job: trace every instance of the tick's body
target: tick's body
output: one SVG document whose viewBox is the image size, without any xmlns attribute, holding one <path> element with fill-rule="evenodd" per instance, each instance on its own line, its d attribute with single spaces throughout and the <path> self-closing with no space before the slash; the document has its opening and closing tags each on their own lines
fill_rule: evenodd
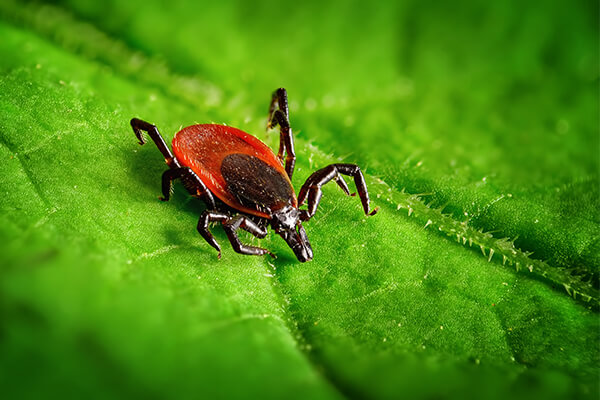
<svg viewBox="0 0 600 400">
<path fill-rule="evenodd" d="M 213 124 L 201 124 L 185 128 L 176 134 L 172 143 L 175 156 L 183 166 L 191 168 L 217 198 L 230 207 L 248 214 L 270 219 L 272 211 L 288 205 L 297 206 L 297 200 L 290 181 L 284 168 L 268 146 L 254 137 L 236 128 Z"/>
<path fill-rule="evenodd" d="M 131 120 L 132 127 L 141 144 L 145 142 L 141 132 L 146 131 L 155 142 L 170 168 L 163 175 L 162 189 L 165 202 L 169 199 L 173 180 L 180 178 L 190 194 L 202 198 L 208 206 L 198 221 L 198 232 L 220 253 L 220 247 L 208 229 L 210 222 L 221 222 L 234 250 L 240 253 L 256 255 L 271 254 L 267 249 L 242 244 L 236 232 L 241 228 L 260 238 L 266 237 L 268 224 L 287 242 L 301 262 L 310 261 L 314 255 L 302 224 L 314 215 L 322 195 L 321 186 L 333 179 L 349 195 L 348 187 L 340 174 L 353 176 L 366 215 L 373 215 L 377 210 L 369 211 L 369 198 L 363 176 L 358 166 L 351 164 L 333 164 L 312 174 L 302 187 L 297 199 L 291 183 L 295 162 L 294 144 L 288 116 L 287 95 L 285 89 L 278 89 L 273 95 L 269 111 L 268 127 L 280 126 L 280 147 L 277 156 L 258 139 L 238 129 L 222 125 L 204 124 L 189 126 L 177 133 L 173 140 L 173 155 L 155 126 L 135 118 Z M 297 209 L 308 199 L 308 210 Z M 283 163 L 285 153 L 285 169 Z"/>
</svg>

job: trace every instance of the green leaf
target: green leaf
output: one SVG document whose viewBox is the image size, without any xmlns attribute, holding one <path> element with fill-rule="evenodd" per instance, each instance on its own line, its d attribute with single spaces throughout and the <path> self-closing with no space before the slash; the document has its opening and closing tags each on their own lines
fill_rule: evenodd
<svg viewBox="0 0 600 400">
<path fill-rule="evenodd" d="M 597 5 L 494 4 L 428 5 L 413 2 L 372 5 L 311 2 L 296 7 L 278 2 L 189 5 L 173 1 L 167 9 L 145 2 L 63 3 L 56 5 L 7 1 L 0 4 L 0 149 L 2 171 L 0 210 L 0 384 L 7 398 L 73 397 L 332 398 L 507 398 L 597 398 L 600 354 L 598 309 L 600 264 L 598 158 L 598 65 Z M 264 131 L 269 94 L 279 85 L 288 88 L 298 158 L 294 184 L 297 189 L 315 169 L 340 160 L 363 166 L 377 216 L 364 217 L 357 197 L 346 197 L 334 184 L 326 187 L 317 215 L 305 225 L 316 255 L 312 262 L 300 265 L 282 240 L 272 233 L 259 243 L 279 255 L 276 260 L 234 254 L 221 228 L 212 228 L 224 250 L 222 260 L 194 229 L 203 206 L 178 185 L 170 203 L 158 201 L 163 161 L 153 145 L 138 146 L 128 122 L 134 116 L 156 123 L 167 140 L 181 127 L 200 122 L 225 123 L 246 130 L 276 148 L 279 134 Z"/>
</svg>

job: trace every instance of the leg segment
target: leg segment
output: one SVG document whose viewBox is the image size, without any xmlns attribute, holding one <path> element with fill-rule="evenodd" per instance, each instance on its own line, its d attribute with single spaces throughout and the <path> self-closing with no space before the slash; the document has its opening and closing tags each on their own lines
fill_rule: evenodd
<svg viewBox="0 0 600 400">
<path fill-rule="evenodd" d="M 267 228 L 262 228 L 247 217 L 243 215 L 239 215 L 222 224 L 227 235 L 234 250 L 239 253 L 249 255 L 261 255 L 268 254 L 274 258 L 274 254 L 263 248 L 242 244 L 236 231 L 241 228 L 249 232 L 257 238 L 264 238 L 267 234 Z"/>
<path fill-rule="evenodd" d="M 205 202 L 208 209 L 215 209 L 215 202 L 212 194 L 201 180 L 190 168 L 182 167 L 172 153 L 155 125 L 149 123 L 136 118 L 133 118 L 130 122 L 136 136 L 142 146 L 146 142 L 142 132 L 145 131 L 153 140 L 165 158 L 165 160 L 170 169 L 164 172 L 162 176 L 162 190 L 163 196 L 159 199 L 163 201 L 168 201 L 172 192 L 172 182 L 176 179 L 181 179 L 184 185 L 190 194 L 201 197 Z"/>
<path fill-rule="evenodd" d="M 340 174 L 353 176 L 357 189 L 365 214 L 369 215 L 373 215 L 378 211 L 378 207 L 371 211 L 369 210 L 369 196 L 364 177 L 359 166 L 352 164 L 332 164 L 312 174 L 303 185 L 299 193 L 298 198 L 299 205 L 302 205 L 308 197 L 308 210 L 301 212 L 301 219 L 307 220 L 313 217 L 320 202 L 322 195 L 322 186 L 332 180 L 335 180 L 338 185 L 343 189 L 346 194 L 349 194 L 348 187 Z"/>
<path fill-rule="evenodd" d="M 181 179 L 186 188 L 191 195 L 201 197 L 204 201 L 208 209 L 212 210 L 216 208 L 215 201 L 213 195 L 198 176 L 189 167 L 180 167 L 178 168 L 170 169 L 165 171 L 162 176 L 162 189 L 163 197 L 159 197 L 161 201 L 168 201 L 172 193 L 173 185 L 173 181 L 176 179 Z"/>
<path fill-rule="evenodd" d="M 146 131 L 163 155 L 167 164 L 171 168 L 177 168 L 181 166 L 175 158 L 155 125 L 149 123 L 136 118 L 133 118 L 130 122 L 134 132 L 140 143 L 142 146 L 146 142 L 144 137 L 142 131 Z"/>
<path fill-rule="evenodd" d="M 219 252 L 219 259 L 221 256 L 221 249 L 214 237 L 209 230 L 209 224 L 212 222 L 221 222 L 225 231 L 234 250 L 240 254 L 251 255 L 261 255 L 268 254 L 275 257 L 270 251 L 259 247 L 244 245 L 240 240 L 237 233 L 238 229 L 243 229 L 249 232 L 259 238 L 264 238 L 267 233 L 266 227 L 261 227 L 249 218 L 243 215 L 232 217 L 225 213 L 221 212 L 205 210 L 200 218 L 197 227 L 198 231 L 207 242 Z"/>
<path fill-rule="evenodd" d="M 280 144 L 277 156 L 282 162 L 283 160 L 284 154 L 286 154 L 285 161 L 285 169 L 290 179 L 292 178 L 296 158 L 295 154 L 293 136 L 289 121 L 289 115 L 287 93 L 284 88 L 278 88 L 273 94 L 269 109 L 269 113 L 267 125 L 267 129 L 273 128 L 279 125 L 280 127 Z"/>
<path fill-rule="evenodd" d="M 197 229 L 201 236 L 213 247 L 218 251 L 218 258 L 221 258 L 221 249 L 219 245 L 216 241 L 214 237 L 209 230 L 209 224 L 212 222 L 220 222 L 222 223 L 228 220 L 230 217 L 229 215 L 224 213 L 213 211 L 205 210 L 201 215 L 197 225 Z"/>
</svg>

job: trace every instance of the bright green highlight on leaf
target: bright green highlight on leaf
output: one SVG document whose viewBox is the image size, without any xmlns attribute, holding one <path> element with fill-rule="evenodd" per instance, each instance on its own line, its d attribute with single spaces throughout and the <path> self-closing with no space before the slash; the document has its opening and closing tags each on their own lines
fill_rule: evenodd
<svg viewBox="0 0 600 400">
<path fill-rule="evenodd" d="M 399 398 L 597 398 L 599 363 L 598 277 L 600 264 L 598 161 L 598 63 L 597 6 L 514 4 L 423 5 L 417 1 L 374 5 L 309 2 L 297 7 L 274 2 L 198 5 L 170 2 L 168 9 L 146 2 L 64 3 L 56 6 L 7 1 L 0 4 L 0 147 L 2 173 L 0 209 L 0 385 L 6 398 L 74 397 L 121 398 Z M 155 123 L 168 141 L 180 127 L 201 122 L 225 123 L 248 131 L 276 148 L 278 133 L 264 131 L 269 94 L 279 85 L 288 88 L 298 159 L 295 188 L 314 170 L 340 160 L 359 164 L 365 169 L 373 203 L 382 208 L 376 217 L 365 218 L 357 198 L 347 197 L 334 185 L 327 186 L 318 214 L 305 225 L 315 253 L 314 262 L 298 264 L 282 239 L 273 234 L 259 242 L 279 255 L 276 260 L 234 254 L 219 227 L 213 229 L 224 250 L 222 261 L 194 230 L 203 206 L 178 186 L 169 204 L 157 200 L 164 163 L 152 143 L 140 148 L 127 122 L 135 116 Z"/>
</svg>

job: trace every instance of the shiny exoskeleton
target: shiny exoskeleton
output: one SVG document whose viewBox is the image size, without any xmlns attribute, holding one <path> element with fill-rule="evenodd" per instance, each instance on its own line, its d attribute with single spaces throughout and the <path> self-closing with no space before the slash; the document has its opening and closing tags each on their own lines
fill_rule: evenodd
<svg viewBox="0 0 600 400">
<path fill-rule="evenodd" d="M 322 196 L 321 186 L 333 180 L 350 196 L 349 188 L 340 174 L 353 177 L 365 214 L 373 215 L 378 211 L 369 209 L 369 196 L 363 175 L 359 167 L 353 164 L 332 164 L 313 173 L 304 184 L 296 198 L 291 182 L 295 161 L 294 143 L 289 121 L 287 94 L 284 88 L 274 91 L 270 105 L 267 128 L 280 127 L 280 144 L 278 154 L 274 155 L 270 148 L 256 138 L 236 128 L 214 124 L 202 124 L 186 127 L 176 134 L 172 143 L 174 155 L 169 149 L 156 126 L 136 118 L 131 119 L 131 125 L 141 145 L 145 143 L 142 131 L 147 132 L 164 156 L 169 169 L 162 174 L 162 201 L 169 200 L 174 179 L 180 179 L 190 194 L 202 199 L 207 207 L 200 217 L 197 228 L 202 237 L 222 255 L 220 247 L 209 230 L 210 222 L 221 222 L 235 252 L 243 254 L 256 255 L 272 254 L 268 249 L 242 244 L 236 232 L 241 228 L 260 238 L 265 238 L 268 225 L 288 243 L 299 261 L 305 262 L 313 259 L 313 252 L 302 223 L 314 216 Z M 298 209 L 308 200 L 307 210 Z"/>
</svg>

